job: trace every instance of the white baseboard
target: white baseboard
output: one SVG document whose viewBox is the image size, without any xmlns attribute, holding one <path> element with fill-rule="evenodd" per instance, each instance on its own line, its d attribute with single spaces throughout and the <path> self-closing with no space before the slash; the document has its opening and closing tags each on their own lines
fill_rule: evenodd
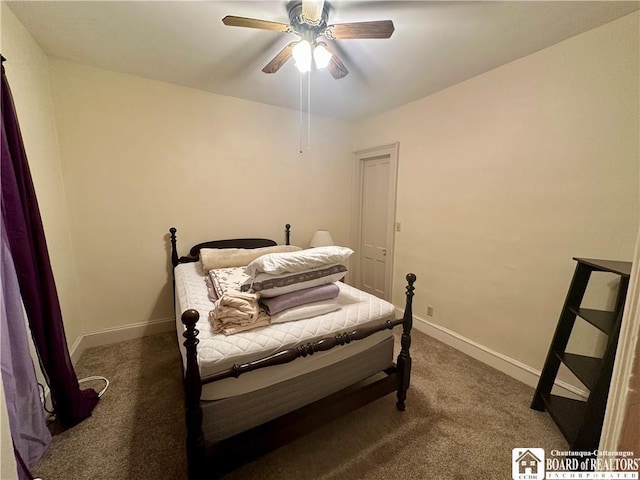
<svg viewBox="0 0 640 480">
<path fill-rule="evenodd" d="M 490 366 L 532 387 L 536 388 L 540 375 L 540 371 L 521 362 L 491 349 L 442 326 L 433 323 L 414 315 L 414 328 L 460 351 L 465 354 Z M 172 331 L 175 329 L 175 320 L 170 318 L 148 322 L 143 322 L 106 329 L 82 335 L 74 343 L 70 350 L 72 364 L 76 363 L 85 349 L 139 338 L 150 335 Z M 556 380 L 555 385 L 559 390 L 559 394 L 575 398 L 587 399 L 588 392 L 562 381 Z M 402 317 L 403 312 L 398 309 L 398 314 Z"/>
<path fill-rule="evenodd" d="M 455 332 L 414 315 L 414 326 L 417 330 L 430 336 L 460 351 L 465 354 L 490 366 L 536 389 L 541 372 L 538 370 L 519 361 L 486 347 Z M 554 385 L 558 390 L 558 394 L 572 398 L 583 399 L 588 398 L 588 392 L 557 379 Z M 400 316 L 404 313 L 397 308 Z"/>
<path fill-rule="evenodd" d="M 111 344 L 175 330 L 175 318 L 167 318 L 148 322 L 143 322 L 105 329 L 81 335 L 74 343 L 70 350 L 71 361 L 75 365 L 84 351 L 89 348 Z"/>
<path fill-rule="evenodd" d="M 70 355 L 71 359 L 73 365 L 75 365 L 84 351 L 84 347 L 82 345 L 82 341 L 85 335 L 80 335 L 76 340 L 69 350 Z"/>
<path fill-rule="evenodd" d="M 175 330 L 175 318 L 168 318 L 147 322 L 143 322 L 105 329 L 79 336 L 69 350 L 72 364 L 76 365 L 82 354 L 88 348 L 111 344 Z M 50 390 L 45 384 L 43 397 L 41 393 L 41 402 L 44 402 L 49 408 L 52 404 L 50 394 Z"/>
</svg>

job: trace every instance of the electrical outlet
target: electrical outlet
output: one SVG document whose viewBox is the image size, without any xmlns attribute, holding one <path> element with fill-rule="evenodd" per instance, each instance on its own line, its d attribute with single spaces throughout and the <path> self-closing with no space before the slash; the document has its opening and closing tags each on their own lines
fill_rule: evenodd
<svg viewBox="0 0 640 480">
<path fill-rule="evenodd" d="M 434 315 L 434 307 L 430 305 L 427 305 L 427 316 L 433 317 Z"/>
<path fill-rule="evenodd" d="M 400 222 L 396 222 L 395 227 L 395 231 L 397 232 L 401 232 L 401 224 Z"/>
</svg>

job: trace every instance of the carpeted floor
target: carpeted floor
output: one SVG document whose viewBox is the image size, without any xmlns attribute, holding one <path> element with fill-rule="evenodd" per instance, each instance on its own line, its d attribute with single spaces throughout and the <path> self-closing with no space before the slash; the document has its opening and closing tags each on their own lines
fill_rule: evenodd
<svg viewBox="0 0 640 480">
<path fill-rule="evenodd" d="M 452 479 L 507 480 L 511 478 L 512 448 L 534 447 L 565 450 L 568 446 L 548 415 L 528 409 L 533 389 L 415 330 L 412 347 L 413 371 L 406 413 L 395 410 L 395 395 L 389 395 L 292 443 L 228 475 L 229 480 L 313 479 L 332 480 Z M 70 430 L 55 435 L 51 447 L 32 473 L 46 480 L 107 479 L 112 480 L 163 479 L 186 480 L 185 435 L 180 361 L 175 334 L 167 333 L 85 351 L 76 368 L 78 376 L 103 375 L 110 379 L 111 385 L 94 410 L 93 416 Z M 92 387 L 102 389 L 102 383 L 97 381 Z"/>
</svg>

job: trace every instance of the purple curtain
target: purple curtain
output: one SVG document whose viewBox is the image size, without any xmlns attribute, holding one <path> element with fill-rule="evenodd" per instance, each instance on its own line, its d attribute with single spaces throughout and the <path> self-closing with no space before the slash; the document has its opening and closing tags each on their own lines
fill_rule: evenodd
<svg viewBox="0 0 640 480">
<path fill-rule="evenodd" d="M 0 263 L 0 287 L 1 291 L 0 316 L 0 361 L 2 372 L 2 378 L 10 428 L 16 456 L 19 479 L 32 479 L 27 466 L 33 466 L 45 452 L 51 440 L 51 436 L 46 424 L 43 408 L 41 404 L 34 367 L 31 359 L 21 297 L 16 273 L 9 249 L 3 221 L 1 227 Z"/>
<path fill-rule="evenodd" d="M 97 393 L 93 389 L 81 390 L 69 355 L 61 312 L 37 201 L 10 89 L 6 78 L 4 65 L 2 65 L 1 92 L 2 128 L 1 162 L 0 171 L 2 186 L 2 215 L 12 258 L 16 268 L 22 300 L 26 311 L 32 336 L 44 374 L 48 382 L 56 415 L 64 427 L 73 426 L 89 416 L 98 400 Z"/>
</svg>

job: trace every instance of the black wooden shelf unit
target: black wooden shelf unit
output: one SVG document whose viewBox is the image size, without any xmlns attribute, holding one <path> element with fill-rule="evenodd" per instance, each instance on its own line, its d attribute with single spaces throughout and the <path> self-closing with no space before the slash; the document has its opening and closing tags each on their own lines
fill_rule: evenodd
<svg viewBox="0 0 640 480">
<path fill-rule="evenodd" d="M 631 262 L 626 262 L 578 258 L 573 258 L 578 262 L 537 387 L 531 406 L 532 409 L 548 412 L 568 442 L 572 451 L 592 451 L 598 448 L 607 400 L 631 269 Z M 605 311 L 581 308 L 581 304 L 589 281 L 593 272 L 606 272 L 619 275 L 620 279 L 614 311 Z M 591 324 L 608 336 L 603 358 L 598 358 L 565 352 L 575 322 L 577 317 Z M 565 365 L 588 389 L 589 393 L 587 400 L 578 400 L 550 394 L 561 364 Z"/>
</svg>

